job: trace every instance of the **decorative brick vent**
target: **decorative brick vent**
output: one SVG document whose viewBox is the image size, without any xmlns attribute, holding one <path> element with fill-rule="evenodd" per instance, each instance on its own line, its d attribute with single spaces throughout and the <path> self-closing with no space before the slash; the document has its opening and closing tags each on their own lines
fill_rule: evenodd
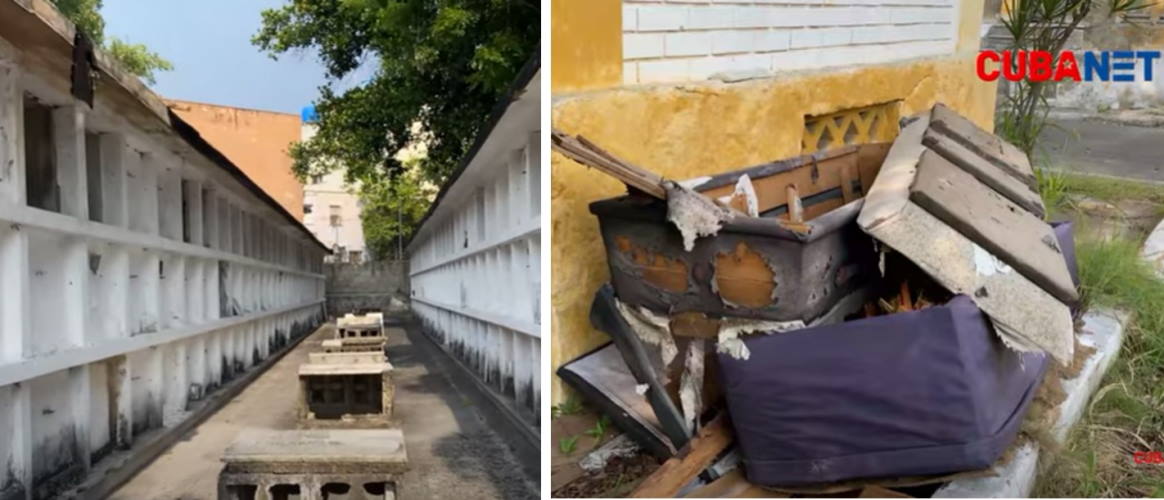
<svg viewBox="0 0 1164 500">
<path fill-rule="evenodd" d="M 804 135 L 802 143 L 802 153 L 806 154 L 845 146 L 881 142 L 891 142 L 896 136 L 900 100 L 865 107 L 850 109 L 818 116 L 806 116 Z"/>
</svg>

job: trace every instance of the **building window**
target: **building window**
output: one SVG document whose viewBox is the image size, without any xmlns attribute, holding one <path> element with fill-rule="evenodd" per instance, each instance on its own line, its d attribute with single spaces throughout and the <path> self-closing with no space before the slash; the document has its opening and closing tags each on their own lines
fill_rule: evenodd
<svg viewBox="0 0 1164 500">
<path fill-rule="evenodd" d="M 361 263 L 362 256 L 362 252 L 358 250 L 354 250 L 349 252 L 349 261 L 352 263 L 357 264 Z"/>
<path fill-rule="evenodd" d="M 304 204 L 303 208 L 304 214 L 311 214 L 313 205 L 311 204 Z"/>
<path fill-rule="evenodd" d="M 323 175 L 321 174 L 313 174 L 311 177 L 311 183 L 314 184 L 321 184 L 323 181 Z"/>
<path fill-rule="evenodd" d="M 330 226 L 334 227 L 338 227 L 342 226 L 341 208 L 340 205 L 330 205 L 329 209 L 330 211 Z"/>
</svg>

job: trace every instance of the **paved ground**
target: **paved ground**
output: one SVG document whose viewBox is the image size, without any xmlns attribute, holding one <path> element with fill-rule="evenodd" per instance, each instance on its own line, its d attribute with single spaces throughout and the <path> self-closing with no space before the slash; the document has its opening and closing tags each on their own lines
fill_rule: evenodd
<svg viewBox="0 0 1164 500">
<path fill-rule="evenodd" d="M 1079 119 L 1056 119 L 1045 129 L 1039 144 L 1052 157 L 1055 168 L 1147 180 L 1164 181 L 1164 128 L 1119 125 L 1109 122 Z"/>
<path fill-rule="evenodd" d="M 457 387 L 450 383 L 443 360 L 437 358 L 431 346 L 417 345 L 422 339 L 408 338 L 418 333 L 390 335 L 388 355 L 396 370 L 396 416 L 403 428 L 411 470 L 401 479 L 397 494 L 404 499 L 477 498 L 516 499 L 537 497 L 537 486 L 524 476 L 505 443 L 484 425 L 481 418 Z M 327 325 L 319 329 L 260 377 L 237 397 L 195 429 L 115 493 L 111 498 L 130 500 L 158 499 L 209 500 L 215 499 L 217 474 L 221 466 L 218 458 L 242 428 L 249 427 L 292 429 L 296 427 L 295 411 L 298 365 L 306 360 L 308 353 L 319 349 L 320 341 L 332 336 L 333 326 Z"/>
</svg>

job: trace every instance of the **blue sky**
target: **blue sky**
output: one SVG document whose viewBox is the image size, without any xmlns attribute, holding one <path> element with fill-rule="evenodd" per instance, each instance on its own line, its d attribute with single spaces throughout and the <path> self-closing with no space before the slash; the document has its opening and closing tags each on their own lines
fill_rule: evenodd
<svg viewBox="0 0 1164 500">
<path fill-rule="evenodd" d="M 105 0 L 102 13 L 106 21 L 106 34 L 134 43 L 143 43 L 173 63 L 174 71 L 158 73 L 153 90 L 165 97 L 297 114 L 318 95 L 318 87 L 325 82 L 324 71 L 314 53 L 292 53 L 281 55 L 278 61 L 273 60 L 250 43 L 250 38 L 259 29 L 261 10 L 283 4 L 285 0 L 216 0 L 174 1 L 142 0 Z"/>
</svg>

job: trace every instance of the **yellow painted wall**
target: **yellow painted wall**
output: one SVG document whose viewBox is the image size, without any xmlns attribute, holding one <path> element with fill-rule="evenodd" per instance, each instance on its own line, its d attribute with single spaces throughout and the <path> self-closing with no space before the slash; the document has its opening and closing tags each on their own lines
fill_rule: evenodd
<svg viewBox="0 0 1164 500">
<path fill-rule="evenodd" d="M 554 92 L 582 90 L 622 85 L 622 21 L 621 0 L 551 0 L 551 56 L 552 60 L 551 87 Z"/>
<path fill-rule="evenodd" d="M 977 80 L 974 69 L 977 44 L 971 50 L 939 59 L 730 84 L 706 83 L 614 89 L 556 97 L 552 113 L 553 126 L 570 134 L 581 134 L 617 155 L 675 180 L 727 171 L 800 154 L 805 115 L 816 115 L 900 99 L 902 115 L 912 114 L 942 102 L 991 130 L 996 86 Z M 585 168 L 556 153 L 552 154 L 552 205 L 551 362 L 553 369 L 607 341 L 607 337 L 589 326 L 588 313 L 595 290 L 610 278 L 596 218 L 587 210 L 590 202 L 624 193 L 626 187 L 606 175 Z M 563 401 L 567 389 L 558 377 L 552 377 L 552 404 Z"/>
</svg>

